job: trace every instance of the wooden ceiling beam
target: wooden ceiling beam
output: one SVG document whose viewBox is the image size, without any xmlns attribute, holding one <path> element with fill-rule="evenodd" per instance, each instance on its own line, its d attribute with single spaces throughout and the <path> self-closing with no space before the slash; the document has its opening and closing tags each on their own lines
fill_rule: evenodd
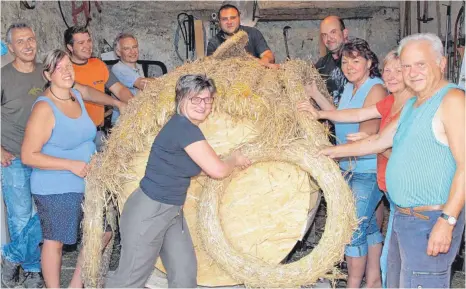
<svg viewBox="0 0 466 289">
<path fill-rule="evenodd" d="M 303 20 L 321 20 L 330 15 L 335 15 L 340 17 L 343 19 L 366 19 L 371 18 L 375 13 L 381 11 L 382 7 L 372 6 L 374 7 L 363 7 L 341 8 L 305 8 L 297 9 L 293 8 L 287 9 L 289 8 L 260 9 L 258 15 L 259 21 L 280 21 Z"/>
</svg>

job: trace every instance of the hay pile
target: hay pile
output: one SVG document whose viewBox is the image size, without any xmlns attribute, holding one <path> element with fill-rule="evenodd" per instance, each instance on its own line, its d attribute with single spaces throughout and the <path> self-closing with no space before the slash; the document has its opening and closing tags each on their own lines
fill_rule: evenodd
<svg viewBox="0 0 466 289">
<path fill-rule="evenodd" d="M 277 162 L 296 166 L 313 177 L 323 191 L 328 210 L 325 231 L 318 246 L 308 255 L 296 262 L 287 265 L 271 264 L 254 255 L 242 253 L 226 235 L 220 219 L 220 203 L 232 180 L 239 175 L 237 171 L 224 180 L 215 180 L 205 177 L 197 206 L 197 229 L 190 226 L 191 232 L 197 230 L 202 242 L 203 249 L 218 266 L 237 282 L 252 287 L 289 287 L 311 284 L 332 270 L 335 263 L 341 260 L 344 250 L 357 223 L 352 193 L 344 181 L 336 164 L 326 157 L 316 155 L 319 146 L 329 145 L 325 127 L 305 114 L 296 111 L 297 102 L 305 99 L 304 84 L 316 80 L 319 90 L 328 95 L 325 85 L 313 65 L 300 60 L 287 61 L 279 70 L 271 70 L 260 65 L 257 60 L 246 54 L 243 48 L 248 39 L 246 33 L 239 33 L 222 45 L 214 55 L 182 66 L 170 73 L 151 82 L 147 89 L 131 101 L 113 131 L 103 153 L 94 157 L 92 167 L 86 180 L 86 196 L 84 208 L 84 259 L 83 276 L 87 287 L 102 287 L 102 277 L 106 271 L 111 247 L 105 248 L 104 258 L 101 258 L 102 217 L 104 213 L 113 222 L 115 213 L 107 210 L 109 203 L 119 204 L 121 210 L 126 199 L 125 186 L 136 181 L 135 175 L 142 177 L 141 172 L 135 172 L 134 163 L 144 164 L 147 160 L 147 154 L 157 133 L 174 112 L 175 85 L 180 76 L 187 74 L 202 73 L 214 79 L 218 90 L 212 115 L 226 114 L 235 122 L 247 121 L 253 126 L 252 133 L 238 142 L 224 146 L 220 153 L 225 156 L 234 149 L 240 149 L 255 163 Z"/>
</svg>

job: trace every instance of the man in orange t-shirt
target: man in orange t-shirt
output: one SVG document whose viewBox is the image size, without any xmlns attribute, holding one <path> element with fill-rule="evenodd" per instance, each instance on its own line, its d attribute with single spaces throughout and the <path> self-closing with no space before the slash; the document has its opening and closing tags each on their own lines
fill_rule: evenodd
<svg viewBox="0 0 466 289">
<path fill-rule="evenodd" d="M 97 58 L 92 58 L 93 44 L 88 29 L 85 27 L 74 26 L 67 29 L 64 34 L 65 45 L 71 53 L 71 59 L 73 63 L 73 67 L 75 72 L 75 82 L 92 87 L 100 91 L 105 92 L 105 88 L 109 89 L 113 94 L 117 98 L 122 102 L 126 103 L 133 97 L 128 88 L 121 84 L 115 76 L 108 69 L 104 62 Z M 85 102 L 85 106 L 87 111 L 97 128 L 98 132 L 95 143 L 100 152 L 101 140 L 103 134 L 104 112 L 104 106 L 95 103 Z"/>
</svg>

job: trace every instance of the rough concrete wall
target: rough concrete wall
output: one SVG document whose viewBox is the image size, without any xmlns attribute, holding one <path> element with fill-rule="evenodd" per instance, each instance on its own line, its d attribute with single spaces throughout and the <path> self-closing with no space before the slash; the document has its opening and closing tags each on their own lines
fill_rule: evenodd
<svg viewBox="0 0 466 289">
<path fill-rule="evenodd" d="M 288 43 L 291 58 L 311 59 L 315 61 L 319 56 L 319 29 L 320 21 L 310 20 L 305 21 L 286 21 L 264 22 L 258 22 L 256 26 L 264 35 L 270 47 L 274 52 L 278 62 L 282 62 L 286 56 L 283 32 L 283 27 L 288 26 L 292 27 L 288 33 Z M 371 48 L 377 55 L 382 60 L 386 53 L 396 46 L 399 38 L 399 8 L 384 8 L 371 19 L 363 20 L 351 19 L 345 20 L 345 24 L 349 31 L 350 38 L 356 37 L 364 39 L 370 44 Z"/>
<path fill-rule="evenodd" d="M 182 63 L 175 54 L 174 47 L 174 34 L 177 27 L 176 17 L 178 13 L 185 11 L 203 20 L 209 19 L 210 13 L 215 11 L 221 3 L 204 1 L 194 2 L 110 2 L 103 1 L 102 6 L 103 10 L 102 14 L 97 14 L 94 3 L 91 7 L 92 17 L 90 28 L 94 41 L 94 52 L 98 57 L 105 48 L 104 39 L 111 45 L 115 36 L 122 31 L 129 31 L 135 33 L 139 40 L 140 52 L 140 59 L 155 60 L 164 62 L 170 70 Z M 20 20 L 30 23 L 35 29 L 39 43 L 39 55 L 41 59 L 46 51 L 56 48 L 63 48 L 63 33 L 66 28 L 60 14 L 57 2 L 37 2 L 37 7 L 33 10 L 20 10 L 18 1 L 12 2 L 1 1 L 1 20 L 2 36 L 4 40 L 6 28 L 12 23 Z M 286 56 L 282 28 L 287 25 L 293 27 L 289 32 L 289 44 L 291 57 L 317 60 L 319 48 L 318 42 L 320 21 L 315 20 L 260 22 L 256 25 L 263 33 L 271 48 L 275 53 L 278 62 L 284 61 Z M 360 37 L 367 40 L 376 54 L 381 58 L 396 44 L 399 37 L 399 10 L 396 6 L 383 9 L 371 19 L 365 20 L 345 20 L 346 24 L 350 32 L 350 37 Z M 71 4 L 67 3 L 64 11 L 68 19 Z M 184 47 L 180 40 L 180 52 L 184 57 Z"/>
</svg>

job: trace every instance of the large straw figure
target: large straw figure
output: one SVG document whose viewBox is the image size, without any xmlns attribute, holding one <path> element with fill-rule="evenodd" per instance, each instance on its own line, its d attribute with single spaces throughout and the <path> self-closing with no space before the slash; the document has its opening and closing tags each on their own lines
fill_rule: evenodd
<svg viewBox="0 0 466 289">
<path fill-rule="evenodd" d="M 306 98 L 304 91 L 304 83 L 316 81 L 320 90 L 327 95 L 325 85 L 313 65 L 299 60 L 287 61 L 277 71 L 265 68 L 243 50 L 247 39 L 247 33 L 238 33 L 222 45 L 213 56 L 181 66 L 172 72 L 150 83 L 148 88 L 131 101 L 112 133 L 103 153 L 94 157 L 92 167 L 88 175 L 84 211 L 84 249 L 85 259 L 83 272 L 87 287 L 100 287 L 107 269 L 112 243 L 106 248 L 102 258 L 103 214 L 107 214 L 107 219 L 115 228 L 115 213 L 110 210 L 109 202 L 115 202 L 121 211 L 127 197 L 137 186 L 144 173 L 151 145 L 159 130 L 174 112 L 175 83 L 181 75 L 202 73 L 214 79 L 218 90 L 211 116 L 200 128 L 217 153 L 224 155 L 238 148 L 255 163 L 244 172 L 234 173 L 223 181 L 200 176 L 192 181 L 184 211 L 192 234 L 198 260 L 198 283 L 209 286 L 244 284 L 250 287 L 289 287 L 311 284 L 328 273 L 343 256 L 345 244 L 349 243 L 356 221 L 353 196 L 334 161 L 316 154 L 319 146 L 330 145 L 323 125 L 296 110 L 296 104 Z M 290 264 L 279 264 L 302 235 L 307 222 L 308 211 L 315 205 L 318 187 L 308 176 L 313 176 L 327 201 L 327 218 L 324 233 L 317 247 L 308 255 Z"/>
</svg>

